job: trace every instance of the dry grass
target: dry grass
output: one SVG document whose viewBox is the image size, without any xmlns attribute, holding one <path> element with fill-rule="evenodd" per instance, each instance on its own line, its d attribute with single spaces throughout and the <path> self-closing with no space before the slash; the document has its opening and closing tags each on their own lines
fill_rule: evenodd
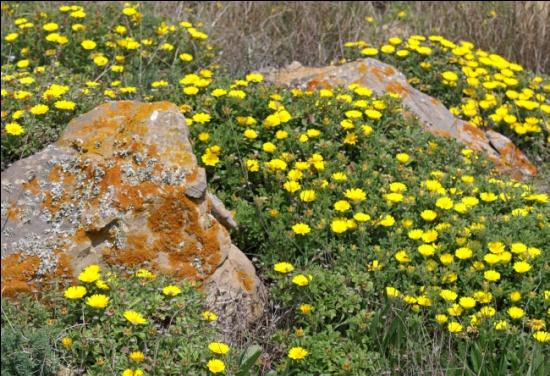
<svg viewBox="0 0 550 376">
<path fill-rule="evenodd" d="M 392 35 L 402 36 L 437 33 L 452 39 L 462 39 L 472 41 L 482 48 L 494 51 L 522 64 L 527 68 L 541 72 L 550 72 L 550 3 L 542 1 L 510 2 L 399 2 L 372 1 L 366 2 L 307 2 L 303 1 L 291 2 L 270 1 L 266 2 L 241 1 L 236 2 L 192 2 L 151 3 L 156 13 L 164 14 L 169 18 L 175 14 L 185 15 L 195 20 L 201 20 L 213 43 L 222 47 L 220 61 L 234 74 L 271 66 L 279 67 L 295 60 L 312 65 L 324 65 L 341 58 L 345 41 L 361 39 L 376 43 Z M 402 18 L 396 16 L 402 9 L 408 14 Z M 368 16 L 375 18 L 373 24 L 366 21 Z M 496 11 L 493 17 L 490 11 Z"/>
</svg>

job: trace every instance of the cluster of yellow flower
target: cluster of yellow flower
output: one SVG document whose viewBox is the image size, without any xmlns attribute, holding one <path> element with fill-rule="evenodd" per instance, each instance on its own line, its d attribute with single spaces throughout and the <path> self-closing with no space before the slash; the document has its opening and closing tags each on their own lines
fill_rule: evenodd
<svg viewBox="0 0 550 376">
<path fill-rule="evenodd" d="M 103 26 L 98 27 L 94 17 L 88 15 L 83 6 L 61 6 L 57 13 L 39 12 L 32 23 L 25 17 L 14 18 L 13 23 L 2 29 L 2 59 L 6 58 L 9 63 L 2 65 L 2 116 L 3 130 L 8 136 L 19 137 L 26 133 L 28 127 L 35 127 L 38 122 L 44 123 L 69 118 L 76 111 L 85 110 L 105 97 L 109 99 L 126 98 L 132 95 L 142 95 L 151 100 L 157 91 L 171 86 L 166 80 L 148 82 L 136 81 L 134 74 L 140 65 L 169 60 L 180 69 L 189 71 L 194 68 L 194 62 L 198 57 L 201 61 L 212 57 L 213 46 L 205 43 L 208 36 L 197 28 L 201 25 L 183 21 L 176 25 L 160 22 L 157 26 L 139 31 L 143 15 L 139 11 L 140 5 L 126 3 L 120 11 L 122 16 L 120 23 L 109 29 Z M 212 70 L 203 69 L 197 74 L 188 74 L 180 80 L 183 93 L 190 96 L 195 95 L 211 83 Z M 11 15 L 17 12 L 21 4 L 3 5 L 2 12 Z M 68 73 L 60 69 L 68 67 L 77 71 Z M 177 59 L 171 58 L 177 52 Z M 37 131 L 33 129 L 31 136 Z"/>
<path fill-rule="evenodd" d="M 542 74 L 536 75 L 523 69 L 521 65 L 509 61 L 499 55 L 476 48 L 473 43 L 463 41 L 455 43 L 438 35 L 425 36 L 413 35 L 406 40 L 396 37 L 389 38 L 387 42 L 378 48 L 370 46 L 364 41 L 346 43 L 346 47 L 356 49 L 362 56 L 375 56 L 396 65 L 404 70 L 412 83 L 444 100 L 454 114 L 462 117 L 477 126 L 496 127 L 512 135 L 528 137 L 533 134 L 545 134 L 546 142 L 550 142 L 550 105 L 548 101 L 550 90 L 550 77 Z"/>
<path fill-rule="evenodd" d="M 110 297 L 106 295 L 110 288 L 109 283 L 116 277 L 110 272 L 107 273 L 108 278 L 106 280 L 102 278 L 100 265 L 92 264 L 83 269 L 77 279 L 86 286 L 79 285 L 67 287 L 64 292 L 64 297 L 71 301 L 77 301 L 87 296 L 84 304 L 94 310 L 100 310 L 107 309 L 110 303 Z M 122 316 L 127 322 L 133 326 L 145 326 L 149 324 L 149 320 L 144 315 L 137 311 L 133 310 L 126 310 L 122 312 Z M 207 367 L 212 373 L 219 373 L 225 371 L 225 366 L 222 360 L 217 359 L 213 359 L 208 362 Z M 144 282 L 156 279 L 156 275 L 146 269 L 140 269 L 134 273 L 135 277 Z M 222 342 L 214 342 L 209 345 L 209 349 L 216 354 L 226 354 L 229 350 L 229 346 Z M 183 292 L 178 286 L 172 285 L 166 285 L 162 290 L 162 294 L 167 297 L 174 297 L 179 295 Z M 137 365 L 145 360 L 145 353 L 139 350 L 128 353 L 128 359 L 137 366 Z M 144 371 L 140 368 L 129 368 L 123 371 L 123 376 L 136 376 L 144 375 Z M 205 309 L 201 315 L 202 319 L 206 321 L 216 321 L 219 317 L 214 313 Z M 73 339 L 69 337 L 63 337 L 61 341 L 63 346 L 67 349 L 71 348 L 73 344 Z M 98 291 L 103 293 L 91 293 Z M 111 312 L 107 315 L 112 316 Z"/>
<path fill-rule="evenodd" d="M 306 349 L 300 346 L 290 348 L 287 355 L 289 359 L 296 360 L 301 360 L 305 358 L 309 353 Z M 308 285 L 313 279 L 311 275 L 306 276 L 302 274 L 298 274 L 293 277 L 291 281 L 296 285 L 300 287 L 304 287 Z M 288 274 L 294 271 L 294 267 L 291 263 L 287 262 L 279 262 L 274 265 L 274 270 L 279 273 L 284 274 Z M 302 312 L 307 312 L 311 311 L 311 305 L 307 304 L 301 304 Z"/>
<path fill-rule="evenodd" d="M 425 161 L 424 153 L 431 154 L 438 151 L 438 142 L 429 141 L 426 150 L 415 154 L 398 152 L 393 155 L 394 165 L 386 167 L 396 172 L 388 183 L 380 187 L 380 193 L 370 193 L 358 175 L 342 167 L 342 160 L 328 160 L 321 153 L 331 142 L 341 152 L 374 142 L 372 138 L 382 137 L 381 124 L 400 110 L 397 95 L 374 98 L 370 89 L 352 85 L 346 89 L 311 91 L 293 89 L 290 98 L 272 93 L 265 101 L 269 110 L 276 111 L 262 121 L 236 108 L 234 122 L 246 128 L 240 141 L 239 150 L 250 180 L 259 179 L 274 186 L 272 195 L 283 194 L 298 211 L 286 220 L 299 219 L 287 225 L 294 235 L 307 243 L 311 239 L 325 236 L 327 230 L 343 242 L 348 242 L 353 234 L 359 237 L 384 228 L 400 248 L 381 253 L 370 263 L 369 270 L 384 275 L 390 267 L 407 276 L 404 282 L 408 289 L 417 288 L 417 294 L 403 294 L 389 284 L 386 290 L 389 296 L 400 297 L 415 312 L 431 308 L 438 323 L 448 319 L 443 309 L 457 320 L 461 317 L 474 327 L 498 312 L 507 312 L 513 322 L 519 319 L 515 303 L 506 305 L 503 291 L 509 290 L 509 283 L 520 283 L 535 267 L 540 268 L 541 249 L 503 235 L 499 242 L 498 233 L 487 234 L 487 215 L 502 223 L 535 216 L 542 228 L 546 226 L 543 214 L 535 206 L 542 208 L 548 203 L 548 194 L 536 194 L 530 186 L 516 182 L 474 176 L 465 172 L 479 157 L 469 149 L 463 149 L 460 161 L 465 166 L 462 175 L 458 177 L 433 169 L 423 181 L 413 177 L 419 161 Z M 309 127 L 302 129 L 288 125 L 296 117 L 285 106 L 291 99 L 304 104 L 293 103 L 296 109 L 313 102 L 317 111 L 335 104 L 335 112 L 341 116 L 339 126 L 331 127 L 329 120 L 322 129 Z M 437 301 L 442 290 L 448 290 L 460 297 L 459 302 L 446 306 L 448 300 Z M 212 136 L 196 121 L 191 129 L 199 134 L 199 142 L 208 142 Z M 544 325 L 531 326 L 536 341 L 547 341 Z M 536 297 L 544 297 L 532 314 L 543 315 L 541 302 L 549 300 L 548 291 L 539 291 Z M 465 283 L 460 280 L 461 275 L 481 272 L 481 279 Z M 461 333 L 463 321 L 449 322 L 449 332 Z M 310 283 L 305 275 L 298 275 L 291 281 L 300 286 Z M 276 264 L 276 271 L 287 273 L 293 270 L 292 264 Z M 501 316 L 494 324 L 494 328 L 505 328 L 506 320 Z M 399 235 L 404 229 L 408 234 L 408 240 L 402 239 Z M 217 132 L 210 121 L 207 128 L 212 132 Z M 531 320 L 544 323 L 543 318 L 535 316 Z M 269 214 L 274 217 L 281 216 L 276 209 Z M 222 149 L 231 149 L 230 144 L 221 144 Z M 229 129 L 238 137 L 240 129 Z M 453 81 L 453 75 L 446 75 L 446 80 Z M 420 278 L 420 285 L 409 283 Z M 502 248 L 496 249 L 494 244 L 501 244 Z M 400 175 L 403 181 L 394 180 Z M 296 155 L 306 156 L 300 160 Z"/>
</svg>

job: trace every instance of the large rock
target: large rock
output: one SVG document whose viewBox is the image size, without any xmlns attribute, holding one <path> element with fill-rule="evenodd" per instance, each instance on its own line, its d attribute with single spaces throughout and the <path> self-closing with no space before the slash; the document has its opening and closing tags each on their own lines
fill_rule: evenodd
<svg viewBox="0 0 550 376">
<path fill-rule="evenodd" d="M 371 58 L 367 58 L 338 66 L 330 66 L 318 68 L 306 67 L 297 62 L 293 63 L 281 70 L 268 74 L 267 81 L 277 84 L 305 88 L 311 90 L 317 88 L 328 88 L 338 86 L 345 86 L 355 83 L 368 87 L 379 95 L 389 92 L 400 94 L 404 104 L 412 114 L 418 118 L 425 129 L 434 134 L 455 139 L 463 143 L 472 149 L 483 152 L 492 160 L 500 171 L 511 175 L 515 178 L 522 180 L 533 177 L 537 173 L 537 169 L 529 161 L 521 151 L 505 136 L 491 130 L 483 130 L 455 117 L 440 101 L 425 94 L 415 89 L 409 85 L 405 76 L 390 65 Z"/>
<path fill-rule="evenodd" d="M 30 157 L 16 163 L 1 174 L 2 206 L 2 275 L 2 293 L 8 294 L 39 289 L 53 276 L 75 276 L 89 263 L 136 265 L 144 264 L 179 277 L 203 282 L 210 303 L 224 310 L 222 316 L 238 315 L 241 322 L 254 320 L 262 314 L 265 292 L 252 264 L 232 242 L 225 226 L 236 226 L 231 215 L 214 195 L 208 192 L 205 171 L 198 166 L 189 141 L 185 120 L 175 105 L 165 102 L 149 104 L 127 101 L 104 104 L 72 121 L 57 143 Z"/>
</svg>

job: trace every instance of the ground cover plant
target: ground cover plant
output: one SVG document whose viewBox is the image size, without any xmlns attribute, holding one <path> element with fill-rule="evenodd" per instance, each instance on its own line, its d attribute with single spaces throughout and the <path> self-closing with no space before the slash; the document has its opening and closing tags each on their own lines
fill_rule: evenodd
<svg viewBox="0 0 550 376">
<path fill-rule="evenodd" d="M 426 134 L 414 119 L 405 118 L 398 94 L 375 96 L 369 88 L 357 86 L 311 91 L 263 85 L 264 77 L 255 71 L 237 78 L 227 75 L 198 19 L 159 19 L 146 4 L 61 5 L 46 13 L 34 4 L 2 4 L 2 169 L 56 140 L 68 120 L 106 100 L 135 99 L 150 101 L 167 100 L 178 104 L 190 127 L 194 152 L 208 173 L 209 186 L 233 212 L 240 226 L 231 236 L 239 247 L 252 258 L 269 290 L 270 308 L 265 317 L 277 316 L 275 327 L 261 327 L 235 344 L 225 340 L 216 323 L 222 312 L 205 312 L 203 297 L 188 283 L 157 274 L 154 270 L 103 270 L 92 264 L 75 280 L 43 293 L 40 300 L 2 301 L 2 374 L 54 374 L 63 366 L 84 374 L 168 374 L 392 374 L 545 375 L 548 371 L 550 287 L 547 283 L 550 239 L 548 194 L 536 191 L 531 185 L 496 175 L 489 160 L 453 141 Z M 529 72 L 495 54 L 477 50 L 473 45 L 436 36 L 413 37 L 375 48 L 363 42 L 349 42 L 351 56 L 374 55 L 402 70 L 418 88 L 444 101 L 457 114 L 482 127 L 494 127 L 508 134 L 531 155 L 547 161 L 549 77 Z"/>
</svg>

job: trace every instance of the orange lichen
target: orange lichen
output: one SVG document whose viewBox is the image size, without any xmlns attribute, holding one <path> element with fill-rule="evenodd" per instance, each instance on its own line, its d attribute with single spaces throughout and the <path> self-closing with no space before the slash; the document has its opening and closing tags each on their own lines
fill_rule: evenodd
<svg viewBox="0 0 550 376">
<path fill-rule="evenodd" d="M 119 251 L 115 254 L 107 258 L 109 263 L 114 264 L 122 264 L 132 266 L 136 266 L 148 262 L 150 262 L 156 258 L 156 254 L 153 250 L 145 248 L 143 249 L 130 249 Z"/>
<path fill-rule="evenodd" d="M 61 177 L 61 173 L 62 171 L 60 166 L 59 165 L 55 165 L 51 170 L 48 176 L 48 178 L 47 180 L 51 182 L 59 182 Z"/>
<path fill-rule="evenodd" d="M 452 137 L 451 133 L 445 130 L 437 128 L 430 128 L 430 132 L 435 135 L 438 136 L 449 138 L 451 138 Z"/>
<path fill-rule="evenodd" d="M 69 278 L 74 279 L 74 270 L 72 266 L 71 257 L 62 251 L 56 251 L 55 253 L 58 257 L 57 265 L 55 270 L 48 275 L 48 279 L 61 278 Z"/>
<path fill-rule="evenodd" d="M 371 68 L 371 73 L 380 81 L 384 81 L 385 77 L 385 72 L 381 69 L 378 67 L 374 66 L 372 67 Z"/>
<path fill-rule="evenodd" d="M 13 202 L 7 211 L 7 215 L 6 215 L 8 219 L 14 221 L 18 220 L 20 215 L 22 211 L 22 209 L 15 204 L 17 203 Z"/>
<path fill-rule="evenodd" d="M 29 181 L 25 183 L 23 183 L 23 187 L 26 191 L 27 190 L 31 191 L 32 194 L 36 196 L 40 191 L 39 181 L 38 180 L 36 176 Z"/>
<path fill-rule="evenodd" d="M 403 96 L 404 94 L 408 94 L 409 92 L 408 88 L 404 86 L 400 83 L 397 81 L 392 81 L 386 85 L 386 91 L 399 94 Z"/>
<path fill-rule="evenodd" d="M 2 295 L 11 297 L 23 292 L 29 292 L 33 291 L 33 279 L 35 276 L 40 264 L 40 259 L 36 256 L 28 256 L 17 253 L 9 255 L 2 259 L 1 268 L 1 281 Z"/>
<path fill-rule="evenodd" d="M 463 130 L 468 133 L 475 138 L 478 139 L 482 140 L 487 142 L 487 139 L 485 133 L 480 129 L 469 123 L 465 122 L 464 124 L 463 122 Z"/>
<path fill-rule="evenodd" d="M 141 183 L 136 186 L 122 185 L 118 190 L 115 199 L 114 206 L 122 210 L 127 210 L 132 207 L 136 210 L 140 210 L 148 198 L 158 194 L 158 186 L 151 182 L 147 181 Z"/>
<path fill-rule="evenodd" d="M 79 244 L 87 242 L 90 242 L 90 240 L 86 233 L 87 232 L 83 229 L 81 228 L 79 229 L 78 229 L 72 239 L 75 243 Z"/>
<path fill-rule="evenodd" d="M 322 89 L 331 89 L 332 85 L 326 80 L 321 78 L 315 78 L 307 82 L 307 90 L 312 90 L 321 88 Z"/>
<path fill-rule="evenodd" d="M 254 287 L 254 283 L 253 281 L 247 273 L 241 270 L 237 270 L 239 271 L 236 271 L 237 277 L 245 289 L 245 290 L 249 292 L 252 291 L 253 287 Z"/>
<path fill-rule="evenodd" d="M 395 70 L 391 67 L 390 66 L 386 66 L 383 70 L 383 73 L 387 76 L 391 76 L 395 74 Z"/>
</svg>

